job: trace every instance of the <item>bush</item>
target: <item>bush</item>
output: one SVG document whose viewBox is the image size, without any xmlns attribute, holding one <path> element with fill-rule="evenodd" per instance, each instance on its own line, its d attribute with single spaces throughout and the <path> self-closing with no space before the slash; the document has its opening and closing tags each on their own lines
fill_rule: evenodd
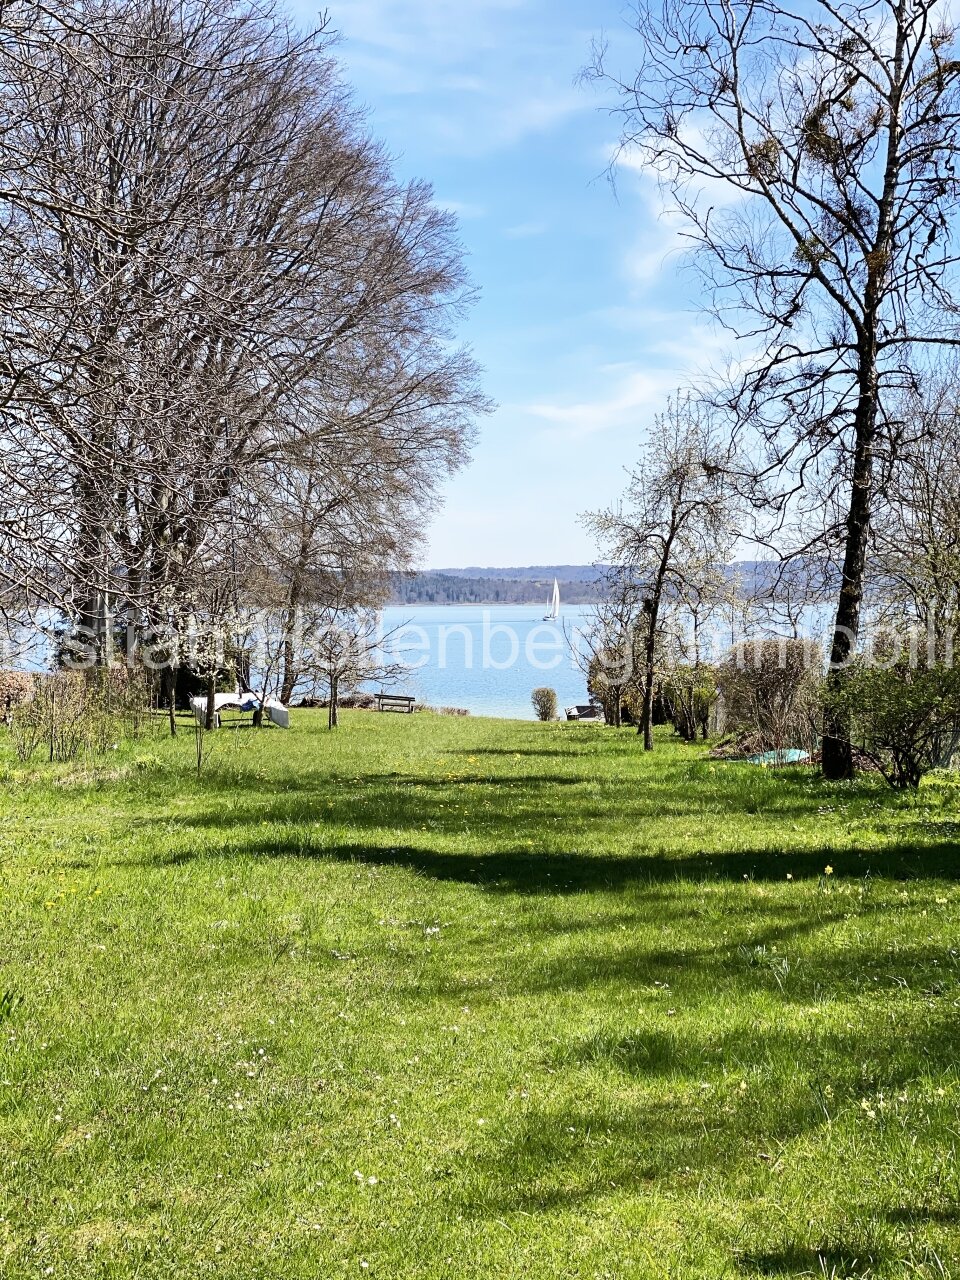
<svg viewBox="0 0 960 1280">
<path fill-rule="evenodd" d="M 669 721 L 681 737 L 688 741 L 695 741 L 699 733 L 704 739 L 708 737 L 712 712 L 719 698 L 716 669 L 706 665 L 682 665 L 675 668 L 664 682 L 662 689 L 663 702 Z"/>
<path fill-rule="evenodd" d="M 0 670 L 0 720 L 9 724 L 13 711 L 32 696 L 34 685 L 32 676 L 26 672 L 14 670 Z"/>
<path fill-rule="evenodd" d="M 960 668 L 917 655 L 912 662 L 908 656 L 877 666 L 860 657 L 830 683 L 825 699 L 828 709 L 850 725 L 852 739 L 874 761 L 890 785 L 898 789 L 917 788 L 925 773 L 947 763 L 960 745 Z"/>
<path fill-rule="evenodd" d="M 608 656 L 606 653 L 593 658 L 590 663 L 587 679 L 587 690 L 590 701 L 602 709 L 607 726 L 632 725 L 639 716 L 642 703 L 642 691 L 637 680 L 633 678 L 621 680 L 615 666 L 607 668 Z M 613 678 L 610 674 L 611 668 L 615 674 Z"/>
<path fill-rule="evenodd" d="M 781 750 L 793 747 L 804 748 L 812 753 L 817 746 L 822 705 L 823 663 L 821 650 L 815 642 L 781 637 L 742 642 L 726 657 L 717 670 L 717 683 L 722 702 L 721 710 L 725 730 L 748 731 L 756 734 L 763 750 Z"/>
<path fill-rule="evenodd" d="M 42 744 L 50 762 L 74 760 L 82 751 L 103 754 L 122 737 L 139 738 L 151 722 L 146 685 L 140 674 L 123 668 L 97 669 L 82 672 L 62 671 L 33 677 L 31 696 L 14 708 L 10 721 L 10 733 L 15 752 L 21 761 L 28 761 Z"/>
<path fill-rule="evenodd" d="M 542 721 L 551 721 L 556 719 L 558 710 L 557 695 L 553 688 L 541 687 L 533 691 L 531 700 L 538 719 Z"/>
</svg>

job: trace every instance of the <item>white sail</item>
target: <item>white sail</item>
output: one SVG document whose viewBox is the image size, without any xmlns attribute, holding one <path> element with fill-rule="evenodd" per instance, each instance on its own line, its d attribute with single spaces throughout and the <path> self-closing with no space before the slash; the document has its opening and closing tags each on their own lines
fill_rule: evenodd
<svg viewBox="0 0 960 1280">
<path fill-rule="evenodd" d="M 546 615 L 544 620 L 549 621 L 555 621 L 559 619 L 560 613 L 560 600 L 559 585 L 556 578 L 554 581 L 550 607 L 550 612 Z"/>
</svg>

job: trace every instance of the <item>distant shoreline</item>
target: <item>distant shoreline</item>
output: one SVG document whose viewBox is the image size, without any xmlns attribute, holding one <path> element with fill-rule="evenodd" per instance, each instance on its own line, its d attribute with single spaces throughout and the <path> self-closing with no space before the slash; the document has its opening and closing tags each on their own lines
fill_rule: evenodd
<svg viewBox="0 0 960 1280">
<path fill-rule="evenodd" d="M 390 575 L 390 607 L 424 606 L 494 607 L 524 605 L 548 607 L 554 580 L 558 582 L 562 604 L 572 606 L 587 606 L 599 603 L 606 593 L 606 573 L 609 565 L 539 565 L 524 567 L 442 569 L 425 569 Z M 727 566 L 731 576 L 752 577 L 754 585 L 771 579 L 779 569 L 774 562 L 740 561 Z"/>
<path fill-rule="evenodd" d="M 501 608 L 505 609 L 518 608 L 548 608 L 546 603 L 538 600 L 524 601 L 520 600 L 504 601 L 450 601 L 404 600 L 389 599 L 384 607 L 401 609 L 406 608 Z M 587 601 L 571 599 L 562 601 L 561 607 L 580 608 L 595 604 L 593 600 Z"/>
</svg>

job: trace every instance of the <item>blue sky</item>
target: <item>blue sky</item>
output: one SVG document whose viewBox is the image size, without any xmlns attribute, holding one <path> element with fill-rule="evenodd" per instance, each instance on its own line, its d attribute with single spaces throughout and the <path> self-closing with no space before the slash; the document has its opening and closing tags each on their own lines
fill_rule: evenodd
<svg viewBox="0 0 960 1280">
<path fill-rule="evenodd" d="M 329 13 L 342 38 L 338 54 L 361 102 L 368 106 L 373 130 L 395 153 L 400 174 L 430 180 L 439 202 L 456 211 L 480 299 L 463 331 L 485 370 L 485 390 L 500 406 L 483 424 L 471 466 L 447 485 L 445 507 L 433 524 L 423 563 L 431 567 L 591 562 L 596 552 L 577 522 L 580 511 L 605 505 L 618 495 L 650 420 L 671 390 L 716 360 L 723 344 L 696 304 L 696 281 L 680 264 L 676 225 L 662 214 L 656 183 L 636 167 L 621 167 L 614 192 L 605 172 L 617 135 L 617 121 L 602 109 L 603 96 L 575 82 L 595 36 L 605 33 L 625 66 L 639 51 L 616 0 L 330 0 Z M 297 17 L 308 22 L 317 11 L 302 0 L 292 0 Z"/>
</svg>

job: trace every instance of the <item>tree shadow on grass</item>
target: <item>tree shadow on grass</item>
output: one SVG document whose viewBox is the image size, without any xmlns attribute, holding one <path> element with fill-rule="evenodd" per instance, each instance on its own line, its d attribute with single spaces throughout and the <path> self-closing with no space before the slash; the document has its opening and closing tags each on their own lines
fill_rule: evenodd
<svg viewBox="0 0 960 1280">
<path fill-rule="evenodd" d="M 540 852 L 524 849 L 481 852 L 453 852 L 407 844 L 384 846 L 360 843 L 331 846 L 307 836 L 278 836 L 267 827 L 262 836 L 230 844 L 225 851 L 184 851 L 147 858 L 151 865 L 178 865 L 199 858 L 225 856 L 300 857 L 408 870 L 431 879 L 481 886 L 488 891 L 516 894 L 563 894 L 648 888 L 672 882 L 704 883 L 734 881 L 784 882 L 788 873 L 794 881 L 824 879 L 825 858 L 831 860 L 834 885 L 846 877 L 865 878 L 960 880 L 960 846 L 952 841 L 922 846 L 901 845 L 879 850 L 827 847 L 789 852 L 757 850 L 675 855 L 639 852 L 630 854 Z M 227 825 L 246 826 L 243 821 Z"/>
<path fill-rule="evenodd" d="M 519 758 L 561 758 L 577 764 L 583 756 L 594 753 L 577 751 L 555 747 L 489 747 L 461 748 L 445 751 L 446 755 L 479 758 L 486 757 L 501 758 L 507 760 Z M 610 754 L 605 751 L 604 755 Z"/>
<path fill-rule="evenodd" d="M 953 1204 L 944 1206 L 910 1205 L 900 1205 L 884 1210 L 884 1217 L 894 1225 L 917 1226 L 930 1222 L 946 1226 L 960 1226 L 960 1205 Z"/>
<path fill-rule="evenodd" d="M 652 1014 L 662 1019 L 666 1009 L 709 1008 L 719 996 L 733 1001 L 759 996 L 775 1009 L 865 998 L 897 1003 L 923 1001 L 932 1026 L 960 995 L 960 964 L 944 940 L 889 952 L 885 939 L 855 947 L 841 946 L 825 932 L 845 918 L 840 911 L 783 919 L 749 915 L 731 920 L 724 936 L 712 944 L 684 943 L 670 947 L 618 939 L 616 931 L 599 926 L 596 939 L 578 937 L 574 948 L 551 948 L 530 965 L 509 964 L 511 939 L 473 948 L 478 967 L 499 974 L 495 991 L 477 990 L 472 978 L 453 973 L 418 981 L 422 995 L 478 1004 L 510 995 L 531 999 L 566 993 L 613 990 L 634 993 L 631 1005 L 642 1025 Z M 638 1067 L 686 1069 L 672 1034 L 645 1028 L 585 1042 L 567 1050 L 584 1063 L 599 1058 L 616 1059 Z M 655 913 L 677 938 L 683 934 L 685 920 L 681 902 L 657 905 Z M 711 1052 L 733 1043 L 714 1035 Z"/>
<path fill-rule="evenodd" d="M 960 1029 L 947 1014 L 932 1020 L 917 1006 L 894 1026 L 881 1010 L 851 1026 L 812 1036 L 806 1026 L 758 1025 L 750 1018 L 729 1030 L 689 1028 L 646 1034 L 642 1053 L 633 1042 L 589 1042 L 589 1051 L 579 1057 L 575 1042 L 554 1064 L 566 1066 L 564 1099 L 535 1101 L 522 1113 L 507 1120 L 501 1141 L 481 1144 L 465 1157 L 465 1207 L 480 1216 L 579 1209 L 618 1190 L 640 1195 L 665 1186 L 669 1195 L 693 1193 L 706 1177 L 724 1197 L 778 1196 L 784 1160 L 792 1178 L 806 1169 L 814 1134 L 857 1129 L 865 1142 L 876 1131 L 877 1150 L 867 1146 L 862 1176 L 880 1201 L 857 1212 L 854 1202 L 838 1205 L 847 1222 L 861 1215 L 864 1225 L 833 1239 L 769 1241 L 741 1252 L 729 1241 L 739 1271 L 754 1275 L 817 1275 L 820 1256 L 828 1263 L 825 1275 L 861 1275 L 892 1262 L 870 1228 L 878 1213 L 894 1224 L 953 1228 L 956 1214 L 936 1211 L 901 1218 L 896 1204 L 883 1211 L 883 1184 L 874 1181 L 874 1171 L 891 1158 L 876 1121 L 865 1118 L 860 1100 L 865 1094 L 891 1099 L 930 1074 L 954 1070 L 960 1049 Z M 934 1145 L 938 1139 L 932 1131 L 918 1140 Z M 814 1185 L 818 1176 L 816 1163 L 808 1171 Z"/>
<path fill-rule="evenodd" d="M 890 944 L 888 903 L 783 882 L 783 872 L 748 854 L 757 880 L 765 870 L 781 884 L 782 893 L 759 898 L 742 879 L 739 859 L 731 867 L 705 869 L 701 859 L 572 857 L 453 854 L 404 846 L 381 849 L 358 845 L 304 848 L 272 838 L 266 844 L 250 843 L 225 855 L 303 857 L 348 865 L 400 869 L 442 883 L 474 885 L 488 893 L 540 896 L 545 906 L 534 915 L 503 923 L 492 933 L 481 932 L 470 942 L 471 970 L 439 968 L 418 975 L 410 996 L 481 1005 L 507 996 L 531 999 L 566 992 L 612 989 L 635 992 L 637 1010 L 650 1009 L 650 992 L 671 990 L 663 1005 L 698 1006 L 721 995 L 736 999 L 757 994 L 783 1006 L 854 997 L 924 998 L 931 1019 L 960 992 L 960 958 L 947 936 Z M 685 1066 L 670 1035 L 627 1031 L 622 1041 L 585 1042 L 572 1049 L 584 1063 L 592 1056 L 652 1067 L 672 1062 L 671 1070 Z M 715 906 L 707 923 L 686 883 L 741 885 L 723 899 L 722 935 Z M 868 933 L 859 945 L 841 944 L 826 933 L 849 917 L 852 905 Z M 196 855 L 182 850 L 160 859 L 161 865 L 188 864 Z M 474 972 L 497 973 L 495 988 L 476 987 Z M 569 898 L 583 894 L 583 910 Z M 949 874 L 956 879 L 956 864 L 948 863 Z M 871 941 L 874 918 L 881 928 Z M 600 910 L 595 894 L 606 894 Z M 809 872 L 822 865 L 822 852 Z"/>
<path fill-rule="evenodd" d="M 859 1248 L 850 1243 L 810 1247 L 792 1243 L 767 1251 L 735 1253 L 738 1270 L 747 1275 L 757 1277 L 808 1277 L 822 1280 L 827 1276 L 835 1280 L 856 1280 L 872 1275 L 874 1267 L 886 1262 L 886 1256 L 876 1246 L 865 1241 Z"/>
<path fill-rule="evenodd" d="M 283 779 L 270 789 L 263 777 L 234 770 L 202 779 L 197 795 L 222 799 L 192 821 L 201 826 L 224 828 L 251 823 L 328 823 L 366 829 L 406 827 L 415 830 L 425 822 L 440 832 L 458 835 L 467 821 L 471 831 L 496 841 L 524 834 L 535 841 L 549 834 L 553 822 L 613 842 L 656 840 L 662 823 L 695 823 L 708 834 L 711 824 L 726 828 L 729 836 L 739 818 L 762 819 L 772 841 L 785 834 L 791 821 L 817 819 L 817 806 L 835 794 L 800 771 L 744 771 L 732 786 L 728 775 L 704 770 L 698 762 L 665 761 L 663 769 L 641 771 L 624 777 L 598 775 L 581 753 L 524 749 L 531 760 L 551 754 L 576 766 L 568 772 L 558 768 L 530 776 L 486 774 L 472 762 L 483 756 L 515 756 L 509 748 L 457 749 L 462 771 L 368 773 L 356 778 L 308 771 Z M 843 805 L 875 800 L 876 788 L 860 784 L 843 792 Z M 892 797 L 891 817 L 897 805 Z"/>
<path fill-rule="evenodd" d="M 838 1106 L 845 1096 L 856 1099 L 874 1088 L 892 1092 L 907 1086 L 920 1072 L 953 1070 L 960 1054 L 960 1029 L 948 1008 L 937 1012 L 914 1003 L 903 1014 L 903 1025 L 894 1026 L 876 1016 L 874 1027 L 838 1027 L 831 1023 L 811 1029 L 777 1027 L 773 1021 L 760 1023 L 746 1019 L 700 1034 L 675 1024 L 665 1028 L 662 1013 L 648 1013 L 645 1025 L 624 1035 L 604 1031 L 559 1047 L 555 1056 L 556 1065 L 580 1068 L 611 1067 L 628 1077 L 649 1081 L 720 1079 L 732 1070 L 752 1074 L 768 1071 L 785 1077 L 784 1091 L 774 1104 L 788 1103 L 799 1082 L 809 1092 L 810 1112 L 819 1122 L 825 1119 L 820 1084 L 830 1082 Z M 804 1063 L 808 1078 L 802 1081 Z"/>
</svg>

